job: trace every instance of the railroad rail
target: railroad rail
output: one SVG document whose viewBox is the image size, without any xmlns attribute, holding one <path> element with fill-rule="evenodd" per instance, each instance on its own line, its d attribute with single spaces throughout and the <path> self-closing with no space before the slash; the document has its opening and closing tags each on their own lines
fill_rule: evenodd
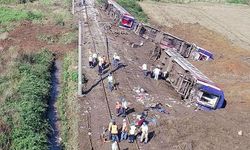
<svg viewBox="0 0 250 150">
<path fill-rule="evenodd" d="M 93 46 L 93 52 L 98 53 L 100 52 L 97 49 L 95 38 L 96 38 L 92 31 L 93 30 L 90 25 L 89 18 L 88 10 L 90 6 L 88 6 L 85 4 L 84 4 L 80 6 L 84 9 L 80 10 L 83 11 L 84 15 L 84 20 L 81 20 L 85 23 L 83 24 L 87 24 L 88 31 L 91 38 L 91 43 Z M 112 119 L 112 112 L 110 106 L 110 101 L 108 96 L 107 93 L 104 82 L 104 78 L 102 74 L 100 74 L 99 77 L 100 77 L 99 79 L 101 82 L 102 89 L 105 101 L 109 116 L 110 119 Z M 91 133 L 91 115 L 92 114 L 88 113 L 87 118 L 87 124 L 88 132 Z M 88 134 L 89 138 L 89 142 L 90 144 L 91 150 L 94 150 L 93 142 L 91 134 Z M 108 43 L 107 46 L 107 51 L 106 51 L 109 61 L 109 65 L 110 63 L 108 47 Z M 140 149 L 138 144 L 136 140 L 135 144 L 137 149 Z M 79 0 L 79 4 L 82 3 L 82 0 Z M 130 119 L 128 116 L 127 119 L 130 123 Z M 118 142 L 118 147 L 120 150 L 120 146 Z M 83 31 L 82 34 L 81 36 L 83 36 Z M 112 67 L 111 70 L 112 72 Z"/>
</svg>

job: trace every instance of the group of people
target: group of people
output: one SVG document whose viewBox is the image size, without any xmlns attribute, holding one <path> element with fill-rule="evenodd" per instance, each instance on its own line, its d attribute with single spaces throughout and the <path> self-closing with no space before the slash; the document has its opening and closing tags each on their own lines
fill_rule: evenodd
<svg viewBox="0 0 250 150">
<path fill-rule="evenodd" d="M 98 54 L 96 53 L 90 53 L 89 60 L 89 67 L 92 68 L 94 68 L 97 64 L 98 66 L 98 73 L 101 74 L 102 74 L 104 69 L 106 69 L 107 61 L 105 56 L 98 56 Z"/>
<path fill-rule="evenodd" d="M 134 143 L 135 140 L 138 134 L 139 135 L 140 133 L 140 140 L 141 144 L 143 142 L 146 144 L 148 141 L 148 132 L 149 128 L 145 120 L 140 126 L 133 122 L 129 125 L 129 124 L 126 119 L 123 119 L 121 130 L 119 130 L 119 128 L 114 119 L 111 119 L 108 129 L 109 133 L 109 140 L 111 140 L 114 144 L 114 142 L 118 142 L 129 139 L 128 140 L 129 143 Z"/>
<path fill-rule="evenodd" d="M 153 80 L 158 80 L 160 78 L 165 78 L 166 74 L 166 72 L 162 72 L 162 68 L 158 66 L 157 65 L 154 69 L 152 65 L 150 68 L 151 69 L 148 69 L 147 64 L 143 64 L 141 67 L 142 71 L 143 71 L 144 77 L 145 79 L 147 76 L 151 76 L 150 77 L 155 79 Z"/>
<path fill-rule="evenodd" d="M 89 62 L 89 66 L 90 68 L 94 68 L 97 64 L 98 66 L 98 70 L 99 74 L 102 74 L 104 69 L 106 69 L 107 63 L 108 65 L 107 58 L 104 56 L 98 56 L 98 54 L 96 53 L 91 53 L 90 51 L 89 60 L 88 58 Z M 119 67 L 120 63 L 120 55 L 119 57 L 117 53 L 114 53 L 112 60 L 112 66 L 115 68 Z"/>
</svg>

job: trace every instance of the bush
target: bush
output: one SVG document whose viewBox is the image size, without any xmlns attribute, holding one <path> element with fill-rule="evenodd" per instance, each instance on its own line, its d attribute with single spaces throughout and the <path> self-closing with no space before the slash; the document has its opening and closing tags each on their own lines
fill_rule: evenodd
<svg viewBox="0 0 250 150">
<path fill-rule="evenodd" d="M 250 5 L 250 0 L 228 0 L 229 3 L 244 4 L 246 4 Z"/>
<path fill-rule="evenodd" d="M 0 118 L 3 118 L 5 122 L 10 128 L 9 132 L 0 135 L 1 141 L 11 141 L 4 144 L 0 142 L 0 149 L 8 147 L 11 149 L 20 150 L 26 149 L 27 150 L 40 149 L 38 150 L 48 149 L 47 138 L 49 127 L 46 113 L 48 100 L 50 95 L 50 91 L 51 87 L 50 82 L 51 77 L 50 72 L 51 66 L 52 68 L 53 57 L 52 53 L 46 50 L 42 52 L 37 54 L 22 55 L 17 61 L 16 69 L 18 70 L 19 81 L 17 87 L 17 92 L 4 101 L 6 102 L 0 106 Z"/>
<path fill-rule="evenodd" d="M 29 12 L 24 11 L 16 10 L 13 9 L 0 7 L 0 24 L 7 24 L 14 21 L 27 20 L 38 20 L 42 18 L 42 14 L 39 12 L 35 12 L 27 11 Z"/>
<path fill-rule="evenodd" d="M 138 4 L 136 0 L 117 0 L 117 4 L 118 3 L 123 7 L 129 12 L 136 17 L 139 21 L 143 22 L 147 22 L 148 21 L 148 17 L 147 16 L 143 11 L 139 4 Z"/>
<path fill-rule="evenodd" d="M 64 34 L 60 37 L 59 42 L 59 43 L 63 44 L 67 45 L 65 44 L 70 44 L 70 43 L 78 41 L 77 40 L 77 36 L 75 35 L 78 35 L 74 32 L 69 32 Z"/>
</svg>

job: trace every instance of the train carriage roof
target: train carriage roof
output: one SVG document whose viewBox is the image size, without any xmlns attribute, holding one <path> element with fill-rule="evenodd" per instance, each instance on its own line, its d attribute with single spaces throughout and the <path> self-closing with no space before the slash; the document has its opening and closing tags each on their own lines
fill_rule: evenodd
<svg viewBox="0 0 250 150">
<path fill-rule="evenodd" d="M 171 49 L 167 49 L 169 50 L 165 50 L 166 54 L 174 58 L 174 62 L 175 61 L 184 69 L 190 72 L 196 79 L 209 84 L 214 85 L 214 82 L 212 81 L 207 77 L 199 70 L 184 58 L 177 52 L 175 51 L 177 50 Z"/>
</svg>

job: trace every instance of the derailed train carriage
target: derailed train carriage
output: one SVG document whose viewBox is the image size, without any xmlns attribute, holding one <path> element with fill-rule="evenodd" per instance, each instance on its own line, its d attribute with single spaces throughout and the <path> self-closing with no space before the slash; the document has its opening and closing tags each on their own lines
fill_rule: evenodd
<svg viewBox="0 0 250 150">
<path fill-rule="evenodd" d="M 203 61 L 204 60 L 209 60 L 213 59 L 213 54 L 210 52 L 204 49 L 199 47 L 192 43 L 190 43 L 173 35 L 172 34 L 160 31 L 160 30 L 145 24 L 141 23 L 135 23 L 134 29 L 133 29 L 136 34 L 155 43 L 158 50 L 164 50 L 168 48 L 172 48 L 184 57 L 184 58 L 195 57 L 195 60 Z"/>
<path fill-rule="evenodd" d="M 164 52 L 161 57 L 164 65 L 163 71 L 167 74 L 166 79 L 183 98 L 185 100 L 189 102 L 196 102 L 200 107 L 211 110 L 216 109 L 223 108 L 225 104 L 224 96 L 224 92 L 218 87 L 216 85 L 189 62 L 185 58 L 193 57 L 197 60 L 206 60 L 213 59 L 213 54 L 210 52 L 193 44 L 188 42 L 168 33 L 164 32 L 152 27 L 142 23 L 137 22 L 135 18 L 123 8 L 113 0 L 104 0 L 103 8 L 108 14 L 108 15 L 112 17 L 114 22 L 122 28 L 132 30 L 138 35 L 155 43 L 157 49 Z"/>
<path fill-rule="evenodd" d="M 135 25 L 134 32 L 138 35 L 146 39 L 148 39 L 155 43 L 161 50 L 163 50 L 167 48 L 172 48 L 174 49 L 184 57 L 187 58 L 190 56 L 191 52 L 195 51 L 197 48 L 195 45 L 195 44 L 190 43 L 175 36 L 165 32 L 161 32 L 161 31 L 145 24 L 140 23 L 140 24 Z"/>
<path fill-rule="evenodd" d="M 179 53 L 172 49 L 169 49 L 165 50 L 163 55 L 161 59 L 163 67 L 163 71 L 164 71 L 166 75 L 166 79 L 174 88 L 184 99 L 185 100 L 189 102 L 195 102 L 200 106 L 205 109 L 210 109 L 208 110 L 223 108 L 225 103 L 224 97 L 224 93 L 220 88 L 216 86 L 214 82 L 213 82 L 203 74 L 195 67 L 189 62 L 179 54 Z"/>
<path fill-rule="evenodd" d="M 136 20 L 135 19 L 131 14 L 122 7 L 116 2 L 113 0 L 104 0 L 103 3 L 103 9 L 107 12 L 109 16 L 111 16 L 114 22 L 114 24 L 116 24 L 120 27 L 126 29 L 132 30 Z"/>
</svg>

